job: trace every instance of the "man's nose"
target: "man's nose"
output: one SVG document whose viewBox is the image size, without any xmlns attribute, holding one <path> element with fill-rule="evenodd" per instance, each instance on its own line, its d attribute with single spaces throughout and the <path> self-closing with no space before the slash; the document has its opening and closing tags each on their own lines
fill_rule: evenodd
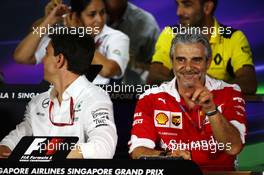
<svg viewBox="0 0 264 175">
<path fill-rule="evenodd" d="M 191 70 L 192 66 L 192 63 L 190 61 L 186 61 L 185 66 L 186 71 L 187 71 Z"/>
<path fill-rule="evenodd" d="M 179 6 L 177 8 L 177 16 L 183 16 L 183 8 Z"/>
</svg>

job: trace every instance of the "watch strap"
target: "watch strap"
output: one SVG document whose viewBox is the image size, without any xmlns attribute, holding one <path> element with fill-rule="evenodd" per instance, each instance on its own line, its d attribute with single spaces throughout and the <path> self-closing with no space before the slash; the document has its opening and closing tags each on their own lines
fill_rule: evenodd
<svg viewBox="0 0 264 175">
<path fill-rule="evenodd" d="M 215 110 L 204 113 L 207 114 L 205 115 L 209 117 L 215 115 L 218 111 L 218 107 L 216 106 Z"/>
</svg>

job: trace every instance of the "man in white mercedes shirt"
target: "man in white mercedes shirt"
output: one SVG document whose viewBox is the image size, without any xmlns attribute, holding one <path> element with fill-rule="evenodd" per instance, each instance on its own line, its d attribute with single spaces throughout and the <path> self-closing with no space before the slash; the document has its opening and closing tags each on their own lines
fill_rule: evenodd
<svg viewBox="0 0 264 175">
<path fill-rule="evenodd" d="M 23 122 L 17 125 L 15 130 L 11 131 L 0 143 L 0 158 L 7 158 L 16 145 L 23 136 L 75 136 L 80 137 L 76 149 L 71 151 L 67 158 L 112 158 L 115 152 L 117 141 L 116 127 L 114 122 L 112 102 L 106 92 L 93 84 L 87 80 L 84 74 L 88 72 L 94 55 L 95 48 L 94 39 L 90 36 L 80 37 L 76 35 L 60 34 L 62 35 L 50 35 L 51 40 L 46 49 L 46 54 L 42 61 L 44 65 L 44 79 L 54 85 L 47 91 L 33 98 L 28 104 Z M 42 105 L 47 103 L 49 105 Z"/>
</svg>

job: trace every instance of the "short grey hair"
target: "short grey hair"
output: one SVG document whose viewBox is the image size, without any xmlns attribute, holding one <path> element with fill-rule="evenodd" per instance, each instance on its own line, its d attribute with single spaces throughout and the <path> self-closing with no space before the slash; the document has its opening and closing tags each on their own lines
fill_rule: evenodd
<svg viewBox="0 0 264 175">
<path fill-rule="evenodd" d="M 212 56 L 212 52 L 210 44 L 206 36 L 198 33 L 193 30 L 190 31 L 190 32 L 182 34 L 180 33 L 176 34 L 176 35 L 173 39 L 171 43 L 170 53 L 170 57 L 172 61 L 173 60 L 175 52 L 176 44 L 191 44 L 200 43 L 205 47 L 206 61 L 208 61 Z"/>
</svg>

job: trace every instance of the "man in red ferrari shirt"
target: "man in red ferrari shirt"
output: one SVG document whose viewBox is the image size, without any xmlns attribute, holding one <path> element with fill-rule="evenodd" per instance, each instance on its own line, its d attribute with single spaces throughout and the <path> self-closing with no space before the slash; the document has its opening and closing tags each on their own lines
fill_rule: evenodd
<svg viewBox="0 0 264 175">
<path fill-rule="evenodd" d="M 130 149 L 129 152 L 132 158 L 136 159 L 142 156 L 170 156 L 181 157 L 195 161 L 204 170 L 233 170 L 235 157 L 241 150 L 245 142 L 246 126 L 245 102 L 241 96 L 240 86 L 228 84 L 220 80 L 210 78 L 206 73 L 211 61 L 211 50 L 210 45 L 205 36 L 191 32 L 185 34 L 179 34 L 173 39 L 170 54 L 173 66 L 175 77 L 171 82 L 165 83 L 159 87 L 150 89 L 140 96 L 139 100 L 136 107 L 129 145 Z"/>
</svg>

